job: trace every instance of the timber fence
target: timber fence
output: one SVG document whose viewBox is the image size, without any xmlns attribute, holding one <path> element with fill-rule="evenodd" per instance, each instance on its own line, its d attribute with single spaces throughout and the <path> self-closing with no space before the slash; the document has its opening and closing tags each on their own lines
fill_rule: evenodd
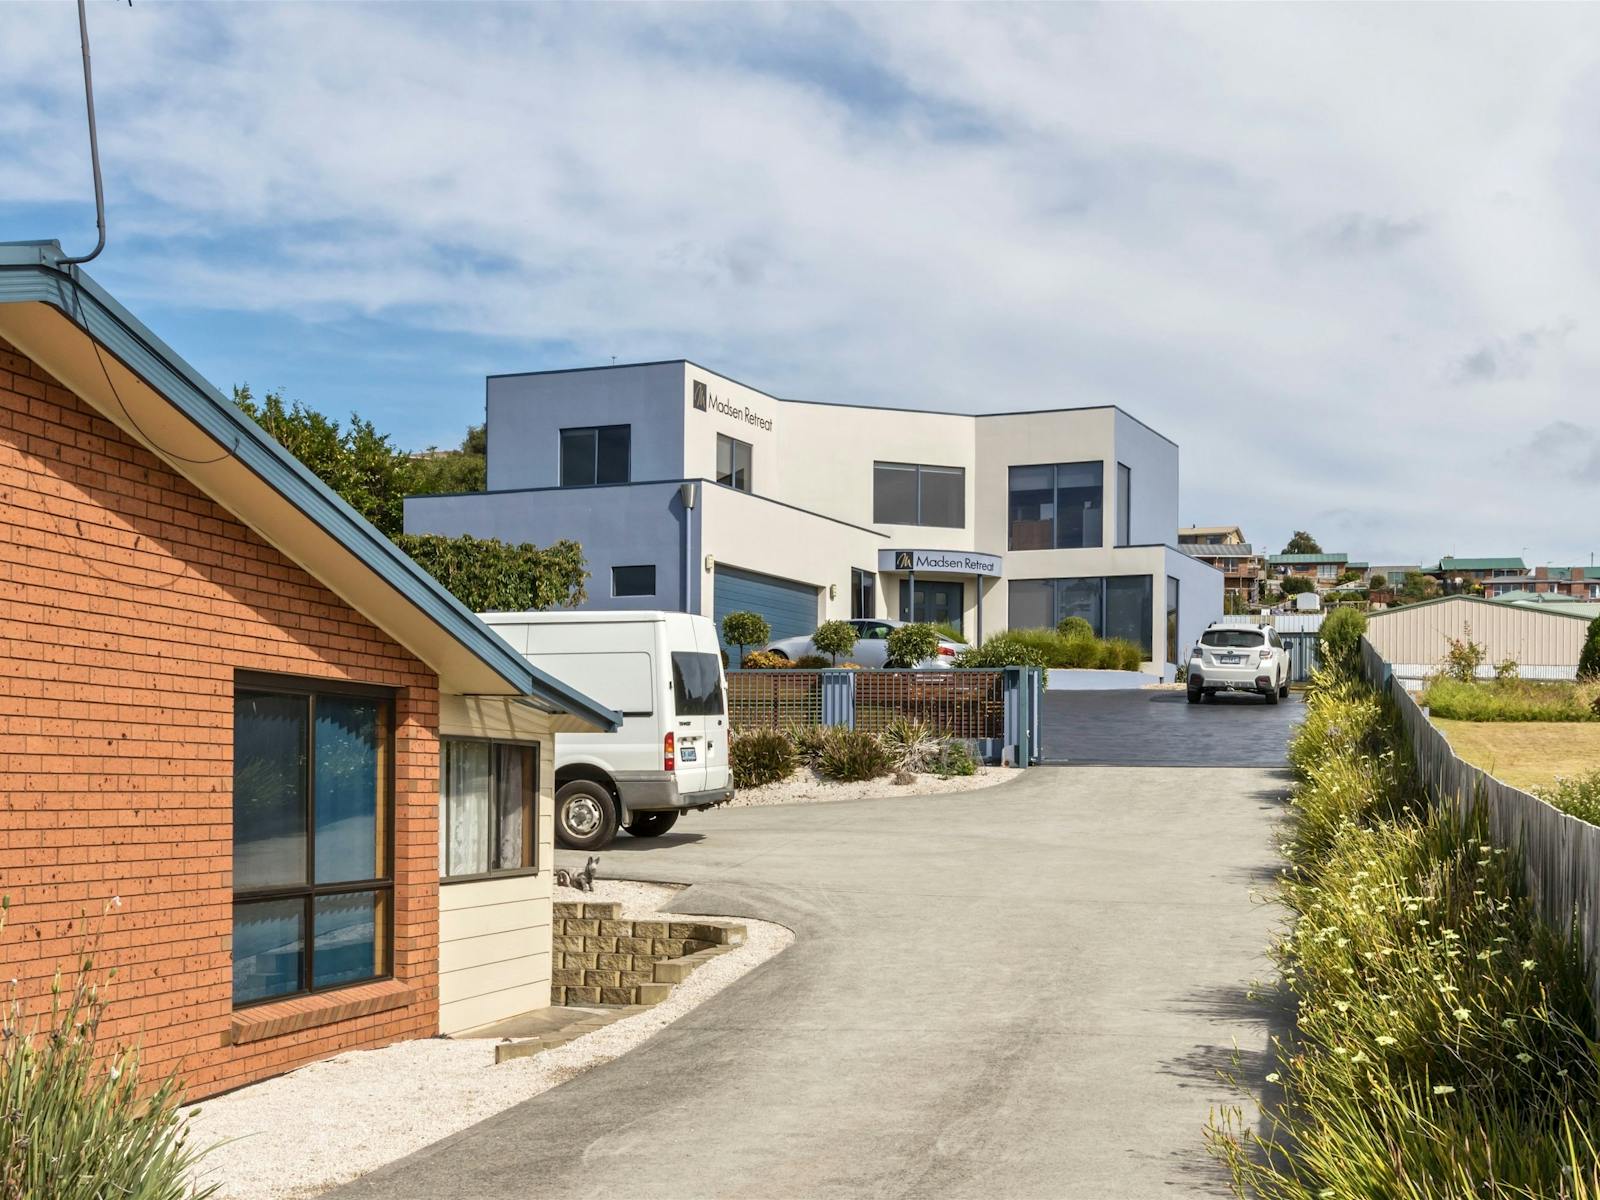
<svg viewBox="0 0 1600 1200">
<path fill-rule="evenodd" d="M 1362 669 L 1368 681 L 1393 699 L 1412 748 L 1419 777 L 1430 800 L 1463 815 L 1481 809 L 1494 842 L 1521 855 L 1527 889 L 1541 918 L 1556 931 L 1574 930 L 1581 940 L 1583 952 L 1588 955 L 1590 991 L 1600 1011 L 1600 960 L 1594 953 L 1600 946 L 1600 828 L 1565 813 L 1535 795 L 1509 785 L 1457 756 L 1444 736 L 1365 637 L 1361 644 Z"/>
</svg>

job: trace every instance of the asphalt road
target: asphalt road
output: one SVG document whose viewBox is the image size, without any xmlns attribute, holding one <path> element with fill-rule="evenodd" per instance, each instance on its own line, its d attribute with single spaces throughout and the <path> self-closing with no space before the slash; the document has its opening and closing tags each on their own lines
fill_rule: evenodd
<svg viewBox="0 0 1600 1200">
<path fill-rule="evenodd" d="M 1274 706 L 1253 695 L 1218 695 L 1212 702 L 1190 705 L 1182 691 L 1132 689 L 1124 691 L 1045 692 L 1041 716 L 1041 742 L 1044 759 L 1054 762 L 1155 766 L 1278 766 L 1283 763 L 1287 738 L 1303 715 L 1303 703 L 1298 692 Z"/>
<path fill-rule="evenodd" d="M 631 1053 L 334 1193 L 343 1200 L 471 1198 L 785 1198 L 981 1197 L 985 1200 L 1124 1200 L 1228 1194 L 1202 1143 L 1209 1110 L 1239 1099 L 1216 1075 L 1233 1066 L 1253 1084 L 1268 1070 L 1269 1018 L 1245 993 L 1260 975 L 1275 913 L 1246 894 L 1270 877 L 1285 780 L 1273 769 L 1041 768 L 983 794 L 713 812 L 688 819 L 656 842 L 622 838 L 601 857 L 604 875 L 694 883 L 673 906 L 683 912 L 769 918 L 796 930 L 795 945 Z"/>
</svg>

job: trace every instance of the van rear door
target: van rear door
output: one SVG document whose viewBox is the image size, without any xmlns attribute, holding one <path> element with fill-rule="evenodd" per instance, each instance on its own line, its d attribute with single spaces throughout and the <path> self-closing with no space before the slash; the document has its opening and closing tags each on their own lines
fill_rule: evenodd
<svg viewBox="0 0 1600 1200">
<path fill-rule="evenodd" d="M 670 648 L 675 716 L 670 728 L 674 731 L 676 780 L 679 793 L 704 792 L 710 788 L 710 767 L 714 759 L 725 763 L 725 748 L 719 727 L 725 719 L 720 656 L 680 643 Z"/>
<path fill-rule="evenodd" d="M 728 790 L 732 783 L 728 747 L 731 731 L 727 707 L 727 683 L 720 640 L 716 625 L 706 617 L 696 617 L 691 620 L 699 649 L 712 657 L 718 680 L 718 693 L 713 708 L 706 716 L 707 751 L 706 756 L 707 776 L 706 787 L 711 790 Z"/>
</svg>

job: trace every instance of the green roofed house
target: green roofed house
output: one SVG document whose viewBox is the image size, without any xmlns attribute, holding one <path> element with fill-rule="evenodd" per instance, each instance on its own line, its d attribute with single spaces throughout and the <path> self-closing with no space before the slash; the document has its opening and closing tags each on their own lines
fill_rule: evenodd
<svg viewBox="0 0 1600 1200">
<path fill-rule="evenodd" d="M 1526 576 L 1527 568 L 1521 557 L 1460 558 L 1447 555 L 1431 566 L 1424 567 L 1422 573 L 1436 579 L 1447 593 L 1469 590 L 1471 585 L 1483 585 L 1486 595 L 1489 590 L 1488 580 L 1513 580 Z"/>
<path fill-rule="evenodd" d="M 1526 593 L 1533 596 L 1577 600 L 1600 600 L 1600 567 L 1592 566 L 1586 567 L 1564 567 L 1544 566 L 1536 567 L 1524 574 L 1499 576 L 1484 582 L 1484 592 L 1487 597 L 1499 599 L 1508 597 L 1516 593 Z"/>
<path fill-rule="evenodd" d="M 1312 580 L 1320 591 L 1335 587 L 1341 575 L 1354 566 L 1359 568 L 1360 564 L 1351 564 L 1346 553 L 1288 553 L 1267 556 L 1267 569 L 1270 577 L 1281 580 L 1290 577 L 1300 577 Z"/>
</svg>

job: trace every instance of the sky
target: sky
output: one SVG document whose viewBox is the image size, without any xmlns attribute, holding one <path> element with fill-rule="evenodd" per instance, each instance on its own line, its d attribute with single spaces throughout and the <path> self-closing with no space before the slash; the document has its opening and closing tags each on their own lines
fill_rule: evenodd
<svg viewBox="0 0 1600 1200">
<path fill-rule="evenodd" d="M 1600 8 L 1547 5 L 786 6 L 181 4 L 97 0 L 88 6 L 110 242 L 90 272 L 220 388 L 247 382 L 336 414 L 358 411 L 409 448 L 454 444 L 482 415 L 485 374 L 685 357 L 779 397 L 977 412 L 1115 403 L 1181 444 L 1181 521 L 1235 525 L 1270 552 L 1305 528 L 1327 549 L 1376 563 L 1431 562 L 1440 555 L 1522 555 L 1529 563 L 1588 564 L 1600 537 Z M 0 241 L 58 237 L 70 252 L 87 252 L 95 233 L 75 11 L 68 3 L 0 5 Z"/>
</svg>

